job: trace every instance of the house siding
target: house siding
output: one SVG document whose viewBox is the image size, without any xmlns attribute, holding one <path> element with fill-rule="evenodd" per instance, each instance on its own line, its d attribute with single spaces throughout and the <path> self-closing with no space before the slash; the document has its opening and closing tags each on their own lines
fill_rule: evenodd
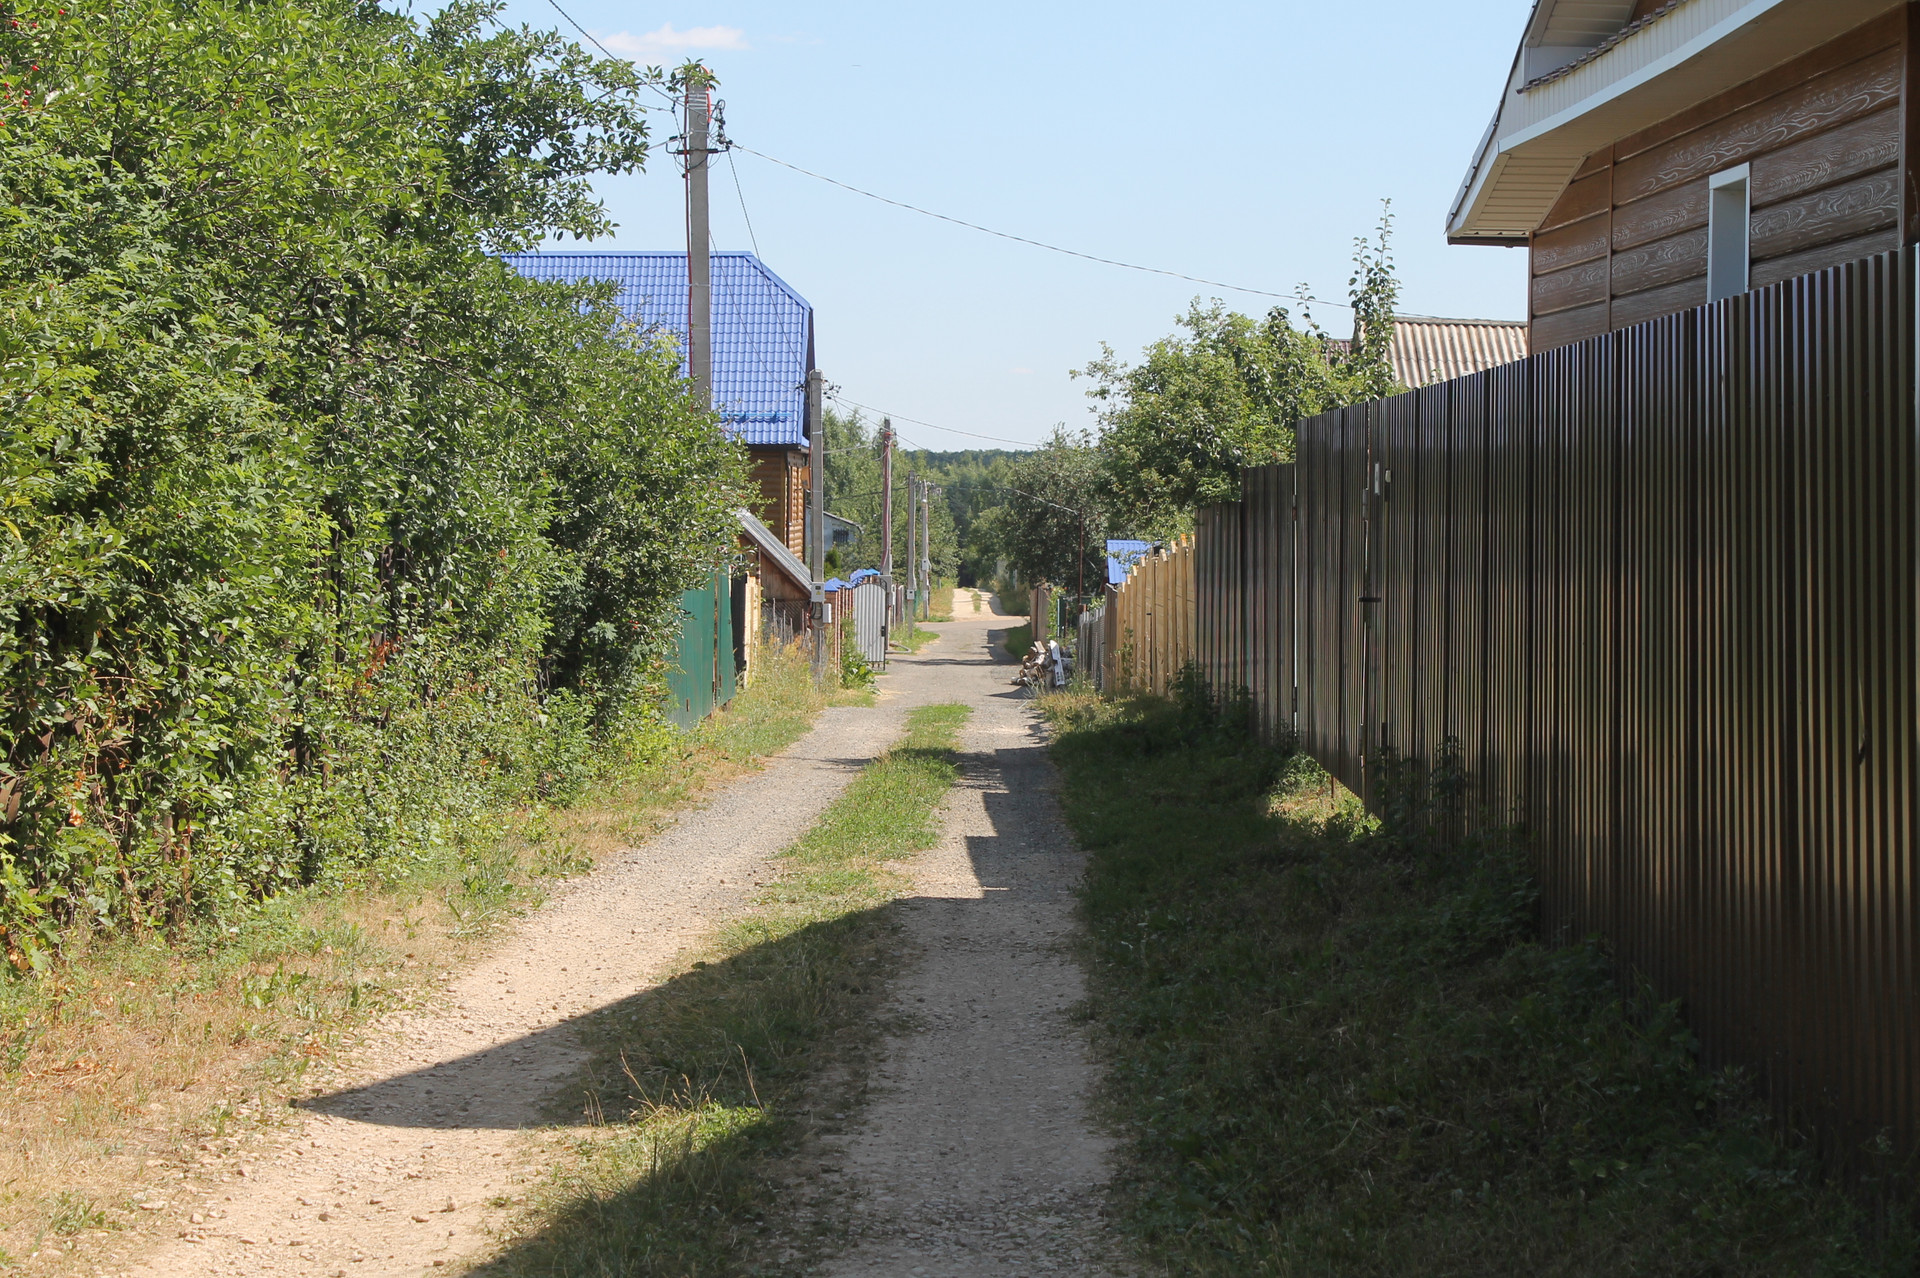
<svg viewBox="0 0 1920 1278">
<path fill-rule="evenodd" d="M 1908 55 L 1904 13 L 1897 11 L 1857 28 L 1773 70 L 1588 157 L 1530 240 L 1529 320 L 1532 350 L 1544 350 L 1704 303 L 1706 296 L 1708 177 L 1740 163 L 1751 164 L 1751 283 L 1756 287 L 1898 246 L 1901 241 L 1902 101 Z"/>
<path fill-rule="evenodd" d="M 751 511 L 797 556 L 804 556 L 804 522 L 806 493 L 810 478 L 806 452 L 785 448 L 750 447 L 750 477 L 757 492 L 757 500 Z"/>
</svg>

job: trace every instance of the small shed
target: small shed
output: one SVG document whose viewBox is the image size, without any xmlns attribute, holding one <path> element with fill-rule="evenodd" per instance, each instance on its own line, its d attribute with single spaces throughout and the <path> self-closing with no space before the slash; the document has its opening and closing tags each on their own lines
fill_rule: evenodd
<svg viewBox="0 0 1920 1278">
<path fill-rule="evenodd" d="M 786 642 L 804 634 L 811 620 L 811 579 L 809 571 L 794 552 L 753 513 L 743 508 L 735 513 L 741 528 L 742 554 L 747 566 L 741 623 L 741 628 L 748 641 L 743 647 L 743 666 L 751 660 L 751 638 L 763 635 Z"/>
</svg>

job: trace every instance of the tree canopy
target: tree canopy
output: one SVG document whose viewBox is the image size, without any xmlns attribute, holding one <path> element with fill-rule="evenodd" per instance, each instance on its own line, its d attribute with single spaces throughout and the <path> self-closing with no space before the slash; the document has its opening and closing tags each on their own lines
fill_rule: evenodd
<svg viewBox="0 0 1920 1278">
<path fill-rule="evenodd" d="M 559 785 L 551 734 L 645 714 L 679 593 L 726 555 L 743 463 L 676 374 L 676 352 L 622 325 L 605 292 L 532 284 L 501 265 L 498 252 L 608 229 L 588 179 L 641 167 L 648 153 L 642 73 L 539 31 L 501 26 L 496 6 L 461 0 L 424 23 L 361 1 L 77 0 L 64 9 L 12 8 L 0 32 L 9 98 L 0 117 L 0 398 L 0 686 L 0 937 L 15 964 L 39 963 L 60 919 L 150 920 L 224 906 L 364 864 L 398 865 L 485 805 Z"/>
<path fill-rule="evenodd" d="M 1122 520 L 1142 535 L 1166 535 L 1185 529 L 1196 506 L 1237 499 L 1242 468 L 1291 460 L 1296 423 L 1326 409 L 1391 393 L 1396 384 L 1386 357 L 1397 290 L 1389 249 L 1389 222 L 1384 216 L 1375 240 L 1358 242 L 1349 296 L 1355 315 L 1355 339 L 1337 343 L 1313 324 L 1296 328 L 1288 309 L 1276 307 L 1259 319 L 1228 310 L 1218 299 L 1203 305 L 1197 298 L 1179 322 L 1181 331 L 1148 345 L 1139 363 L 1126 364 L 1109 348 L 1077 374 L 1088 379 L 1099 420 L 1099 447 Z"/>
</svg>

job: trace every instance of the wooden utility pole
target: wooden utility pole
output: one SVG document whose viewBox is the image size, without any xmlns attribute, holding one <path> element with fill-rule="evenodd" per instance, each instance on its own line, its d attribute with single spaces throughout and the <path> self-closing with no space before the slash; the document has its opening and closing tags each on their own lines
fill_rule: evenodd
<svg viewBox="0 0 1920 1278">
<path fill-rule="evenodd" d="M 1084 588 L 1087 551 L 1084 510 L 1078 513 L 1078 546 L 1077 563 L 1078 583 L 1077 589 L 1079 597 L 1077 607 L 1080 612 L 1086 611 L 1086 597 Z"/>
<path fill-rule="evenodd" d="M 688 354 L 689 372 L 699 402 L 704 408 L 712 405 L 710 234 L 708 184 L 710 91 L 704 75 L 690 70 L 685 77 L 686 146 L 685 153 L 689 336 Z"/>
<path fill-rule="evenodd" d="M 823 414 L 824 378 L 819 369 L 809 370 L 806 383 L 806 414 L 809 441 L 810 517 L 807 530 L 811 584 L 811 612 L 814 633 L 813 670 L 816 681 L 824 679 L 826 656 L 826 605 L 824 597 L 825 520 L 824 499 L 825 492 L 826 436 Z"/>
</svg>

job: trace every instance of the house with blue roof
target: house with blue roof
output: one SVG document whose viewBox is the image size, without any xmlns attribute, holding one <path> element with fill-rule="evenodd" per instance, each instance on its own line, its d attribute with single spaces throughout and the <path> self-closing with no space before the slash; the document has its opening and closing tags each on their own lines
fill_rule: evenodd
<svg viewBox="0 0 1920 1278">
<path fill-rule="evenodd" d="M 714 402 L 730 434 L 747 445 L 760 501 L 752 513 L 796 556 L 804 556 L 805 499 L 808 488 L 811 424 L 806 420 L 805 380 L 814 363 L 813 307 L 751 252 L 715 252 L 710 255 L 712 290 L 712 378 Z M 689 306 L 687 261 L 685 252 L 566 252 L 511 253 L 504 260 L 528 278 L 558 282 L 603 281 L 617 285 L 617 305 L 632 322 L 646 329 L 670 332 L 686 350 Z"/>
</svg>

